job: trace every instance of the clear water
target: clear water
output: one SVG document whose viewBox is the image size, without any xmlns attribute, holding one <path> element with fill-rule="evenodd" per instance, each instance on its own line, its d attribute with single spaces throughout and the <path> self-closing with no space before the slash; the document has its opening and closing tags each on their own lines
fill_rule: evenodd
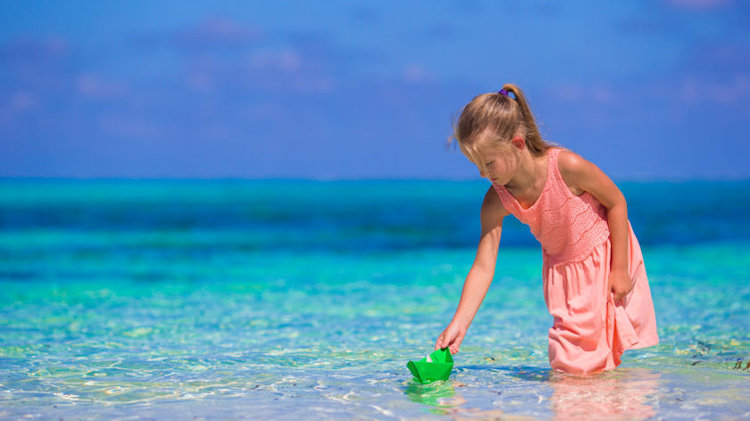
<svg viewBox="0 0 750 421">
<path fill-rule="evenodd" d="M 582 377 L 549 372 L 546 331 L 551 324 L 541 292 L 541 253 L 529 231 L 510 217 L 506 220 L 495 280 L 457 356 L 451 380 L 424 385 L 414 383 L 405 365 L 408 360 L 423 358 L 454 313 L 478 238 L 478 208 L 489 184 L 478 182 L 378 181 L 340 182 L 277 181 L 105 181 L 6 180 L 0 183 L 0 417 L 59 419 L 159 418 L 230 419 L 440 419 L 444 418 L 575 419 L 747 419 L 750 415 L 750 270 L 749 182 L 656 183 L 622 184 L 634 229 L 642 244 L 654 300 L 661 343 L 656 347 L 627 351 L 618 370 Z"/>
</svg>

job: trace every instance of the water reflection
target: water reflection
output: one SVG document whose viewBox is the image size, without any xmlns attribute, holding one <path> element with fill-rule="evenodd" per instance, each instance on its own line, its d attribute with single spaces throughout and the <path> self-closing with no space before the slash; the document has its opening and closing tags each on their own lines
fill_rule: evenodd
<svg viewBox="0 0 750 421">
<path fill-rule="evenodd" d="M 426 384 L 422 384 L 412 381 L 405 387 L 405 393 L 411 401 L 431 406 L 430 411 L 434 413 L 445 414 L 449 412 L 450 408 L 456 407 L 465 401 L 460 397 L 455 397 L 454 382 L 460 387 L 464 385 L 459 382 L 449 380 L 445 381 L 437 381 Z"/>
<path fill-rule="evenodd" d="M 574 420 L 585 419 L 608 420 L 637 420 L 649 418 L 657 414 L 649 400 L 655 395 L 660 385 L 661 374 L 647 369 L 635 369 L 620 368 L 614 371 L 593 374 L 582 376 L 553 371 L 547 368 L 519 366 L 513 367 L 500 367 L 474 366 L 461 369 L 491 370 L 498 373 L 498 384 L 492 386 L 501 389 L 505 386 L 504 376 L 511 376 L 530 382 L 538 382 L 536 386 L 532 386 L 529 390 L 552 389 L 548 399 L 540 400 L 537 407 L 527 407 L 524 415 L 522 407 L 487 408 L 473 408 L 466 406 L 466 401 L 458 389 L 465 388 L 469 389 L 471 385 L 454 379 L 426 384 L 411 382 L 405 387 L 405 393 L 411 401 L 427 405 L 430 411 L 437 414 L 447 415 L 456 420 L 494 418 L 501 416 L 505 418 L 526 419 L 528 414 L 538 414 L 553 411 L 555 420 Z M 530 401 L 536 400 L 530 394 Z"/>
<path fill-rule="evenodd" d="M 406 387 L 405 392 L 411 401 L 417 402 L 430 406 L 430 412 L 442 415 L 447 415 L 456 420 L 498 419 L 497 417 L 506 415 L 502 410 L 481 410 L 477 408 L 468 408 L 463 406 L 467 402 L 462 396 L 455 393 L 456 388 L 466 387 L 468 384 L 453 380 L 439 381 L 428 384 L 421 384 L 413 382 Z"/>
<path fill-rule="evenodd" d="M 550 400 L 550 405 L 555 414 L 555 419 L 563 420 L 592 419 L 608 420 L 617 419 L 644 419 L 653 416 L 656 412 L 649 401 L 650 396 L 655 394 L 659 386 L 661 374 L 647 369 L 620 369 L 613 371 L 582 376 L 578 376 L 552 371 L 548 384 L 554 389 Z"/>
</svg>

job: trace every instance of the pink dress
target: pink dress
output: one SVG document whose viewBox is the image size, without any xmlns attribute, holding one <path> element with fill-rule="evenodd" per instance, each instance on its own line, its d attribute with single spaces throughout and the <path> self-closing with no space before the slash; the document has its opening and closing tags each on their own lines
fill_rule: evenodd
<svg viewBox="0 0 750 421">
<path fill-rule="evenodd" d="M 558 169 L 557 158 L 562 148 L 555 147 L 548 150 L 547 176 L 544 188 L 539 198 L 531 207 L 525 210 L 504 186 L 492 183 L 506 209 L 528 226 L 543 248 L 543 286 L 546 305 L 553 318 L 553 325 L 549 330 L 549 361 L 553 369 L 580 374 L 612 369 L 618 366 L 625 350 L 643 348 L 655 345 L 659 342 L 653 305 L 647 276 L 639 243 L 629 222 L 628 268 L 634 287 L 621 303 L 615 304 L 614 295 L 607 287 L 611 266 L 611 242 L 605 207 L 587 192 L 577 197 L 569 190 Z"/>
</svg>

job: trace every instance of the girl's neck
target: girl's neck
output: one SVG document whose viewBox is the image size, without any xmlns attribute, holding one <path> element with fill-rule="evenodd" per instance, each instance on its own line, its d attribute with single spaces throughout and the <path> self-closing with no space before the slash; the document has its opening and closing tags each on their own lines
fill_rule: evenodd
<svg viewBox="0 0 750 421">
<path fill-rule="evenodd" d="M 519 162 L 517 170 L 515 174 L 509 183 L 505 187 L 510 190 L 519 192 L 532 191 L 543 188 L 546 179 L 545 174 L 545 156 L 533 157 L 526 147 L 519 154 Z"/>
</svg>

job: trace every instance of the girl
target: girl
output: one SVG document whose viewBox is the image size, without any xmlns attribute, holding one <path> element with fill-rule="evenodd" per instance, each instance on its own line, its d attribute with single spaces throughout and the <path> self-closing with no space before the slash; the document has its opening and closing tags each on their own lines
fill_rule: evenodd
<svg viewBox="0 0 750 421">
<path fill-rule="evenodd" d="M 521 90 L 513 84 L 506 84 L 500 92 L 479 95 L 463 108 L 451 138 L 456 140 L 464 154 L 492 184 L 485 195 L 481 210 L 481 236 L 474 262 L 465 281 L 459 304 L 453 319 L 437 339 L 435 349 L 449 348 L 452 354 L 456 354 L 493 278 L 504 216 L 512 214 L 528 226 L 541 245 L 543 253 L 543 286 L 546 305 L 553 318 L 553 324 L 548 333 L 548 356 L 552 369 L 581 374 L 613 369 L 618 366 L 624 350 L 648 347 L 658 343 L 655 315 L 648 281 L 639 244 L 629 223 L 625 198 L 613 182 L 595 165 L 569 150 L 555 146 L 542 139 L 526 99 Z"/>
</svg>

